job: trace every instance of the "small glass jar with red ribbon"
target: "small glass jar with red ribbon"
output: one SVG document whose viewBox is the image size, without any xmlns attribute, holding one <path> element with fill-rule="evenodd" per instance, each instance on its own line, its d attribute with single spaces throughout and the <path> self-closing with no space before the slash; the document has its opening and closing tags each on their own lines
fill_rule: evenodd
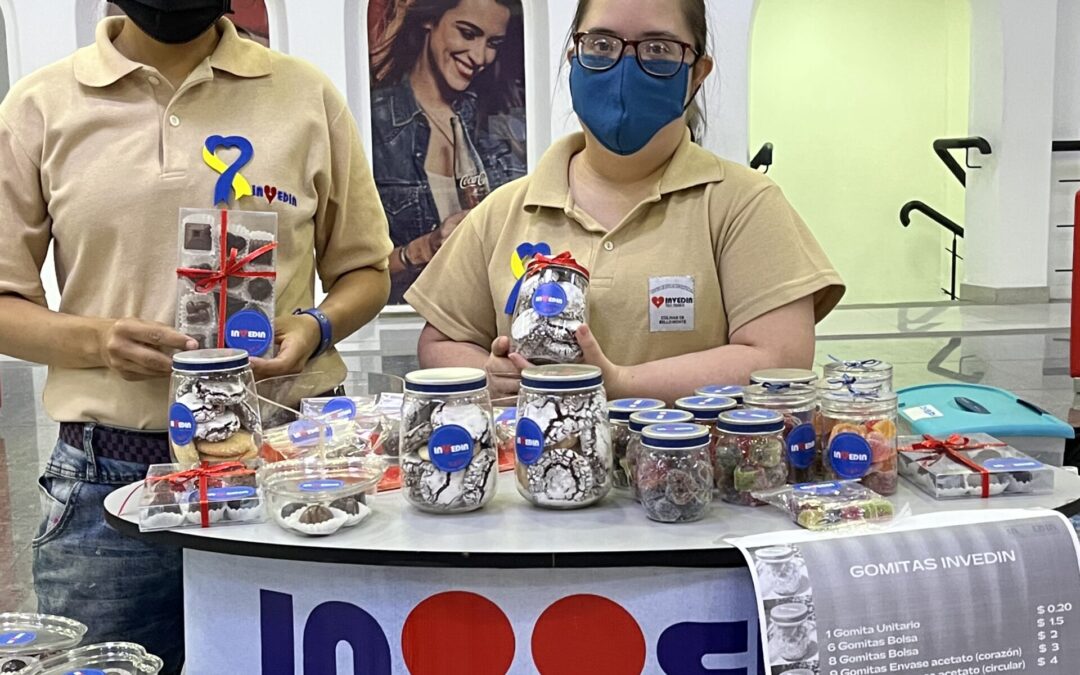
<svg viewBox="0 0 1080 675">
<path fill-rule="evenodd" d="M 818 436 L 818 444 L 824 456 L 825 479 L 830 480 L 859 480 L 867 487 L 881 495 L 894 495 L 898 486 L 898 475 L 896 449 L 897 429 L 897 395 L 892 392 L 860 388 L 856 386 L 828 390 L 821 394 Z"/>
<path fill-rule="evenodd" d="M 589 272 L 573 258 L 568 251 L 552 258 L 539 254 L 531 260 L 513 303 L 514 307 L 511 328 L 511 349 L 535 365 L 556 364 L 570 364 L 582 362 L 583 354 L 576 338 L 576 330 L 588 320 L 588 308 Z"/>
<path fill-rule="evenodd" d="M 937 499 L 974 498 L 986 498 L 999 496 L 1051 494 L 1054 487 L 1054 472 L 1052 468 L 985 433 L 955 434 L 945 438 L 938 438 L 931 435 L 901 437 L 898 443 L 900 473 L 910 482 Z"/>
<path fill-rule="evenodd" d="M 141 532 L 186 527 L 207 527 L 220 525 L 262 522 L 265 518 L 262 493 L 257 484 L 254 463 L 227 462 L 208 466 L 191 467 L 178 464 L 156 464 L 149 467 L 139 502 L 139 523 Z"/>
</svg>

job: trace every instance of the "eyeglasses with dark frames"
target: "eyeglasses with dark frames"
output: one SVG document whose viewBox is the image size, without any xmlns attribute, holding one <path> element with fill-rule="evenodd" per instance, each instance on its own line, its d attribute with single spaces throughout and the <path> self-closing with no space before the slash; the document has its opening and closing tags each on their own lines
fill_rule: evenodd
<svg viewBox="0 0 1080 675">
<path fill-rule="evenodd" d="M 700 56 L 692 45 L 676 40 L 657 38 L 652 38 L 641 40 L 630 40 L 607 33 L 577 32 L 573 36 L 578 61 L 584 68 L 598 72 L 610 70 L 621 60 L 628 46 L 633 47 L 638 65 L 649 75 L 659 78 L 670 78 L 676 76 L 684 63 L 693 66 Z M 687 53 L 694 55 L 693 60 L 687 62 Z"/>
</svg>

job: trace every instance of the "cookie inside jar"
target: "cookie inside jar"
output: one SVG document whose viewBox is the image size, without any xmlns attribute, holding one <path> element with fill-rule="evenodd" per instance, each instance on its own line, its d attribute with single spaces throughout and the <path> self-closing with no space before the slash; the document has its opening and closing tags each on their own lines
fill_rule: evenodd
<svg viewBox="0 0 1080 675">
<path fill-rule="evenodd" d="M 174 462 L 185 465 L 256 459 L 261 441 L 261 422 L 248 353 L 238 349 L 208 349 L 177 353 L 173 358 L 173 373 L 171 381 L 172 403 L 169 412 L 169 437 Z"/>
<path fill-rule="evenodd" d="M 535 365 L 579 363 L 584 357 L 576 338 L 576 330 L 588 320 L 587 298 L 589 287 L 589 272 L 566 252 L 552 258 L 538 254 L 530 263 L 519 288 L 513 311 L 511 327 L 511 349 Z"/>
</svg>

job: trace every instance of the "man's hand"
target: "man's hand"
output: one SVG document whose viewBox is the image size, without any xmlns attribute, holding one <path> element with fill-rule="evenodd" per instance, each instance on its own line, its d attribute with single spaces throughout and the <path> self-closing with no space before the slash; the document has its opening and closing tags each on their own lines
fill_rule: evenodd
<svg viewBox="0 0 1080 675">
<path fill-rule="evenodd" d="M 490 354 L 485 365 L 485 370 L 487 374 L 489 390 L 493 399 L 505 398 L 516 395 L 520 387 L 521 371 L 526 368 L 531 367 L 530 363 L 518 354 L 509 354 L 510 342 L 509 337 L 498 337 L 493 343 Z"/>
<path fill-rule="evenodd" d="M 196 349 L 198 344 L 195 340 L 162 323 L 130 318 L 103 321 L 98 338 L 99 353 L 104 364 L 127 381 L 137 381 L 164 377 L 169 375 L 172 369 L 171 352 Z"/>
<path fill-rule="evenodd" d="M 319 322 L 311 315 L 285 315 L 275 319 L 275 336 L 274 341 L 278 348 L 277 354 L 273 359 L 252 358 L 251 363 L 256 381 L 272 377 L 301 373 L 321 341 L 321 332 Z"/>
</svg>

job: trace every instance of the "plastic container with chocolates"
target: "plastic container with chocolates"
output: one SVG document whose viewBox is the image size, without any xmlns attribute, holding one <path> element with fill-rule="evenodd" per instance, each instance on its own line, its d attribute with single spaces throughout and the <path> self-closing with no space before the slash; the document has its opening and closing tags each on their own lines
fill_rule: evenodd
<svg viewBox="0 0 1080 675">
<path fill-rule="evenodd" d="M 566 252 L 554 258 L 538 255 L 531 261 L 521 282 L 514 305 L 511 329 L 511 349 L 535 365 L 581 362 L 583 355 L 575 334 L 577 329 L 588 320 L 588 307 L 589 273 Z"/>
<path fill-rule="evenodd" d="M 180 209 L 178 287 L 176 323 L 179 330 L 197 340 L 202 348 L 225 347 L 243 349 L 255 356 L 264 356 L 272 350 L 274 332 L 277 229 L 277 214 L 271 212 L 225 211 L 210 209 Z"/>
<path fill-rule="evenodd" d="M 261 424 L 258 404 L 248 353 L 237 349 L 208 349 L 176 353 L 173 357 L 173 371 L 171 381 L 171 397 L 173 402 L 169 410 L 169 435 L 172 454 L 175 461 L 181 464 L 195 464 L 201 462 L 243 461 L 257 458 L 261 441 Z"/>
<path fill-rule="evenodd" d="M 272 520 L 284 529 L 310 536 L 325 536 L 359 524 L 370 514 L 366 496 L 373 491 L 386 470 L 386 461 L 374 454 L 362 457 L 346 457 L 327 459 L 312 458 L 275 463 L 262 467 L 258 473 L 258 481 L 264 491 Z"/>
<path fill-rule="evenodd" d="M 714 486 L 713 469 L 708 450 L 710 435 L 708 428 L 698 424 L 660 424 L 645 427 L 642 433 L 642 450 L 635 467 L 639 498 L 649 520 L 666 523 L 692 522 L 703 518 L 712 500 Z"/>
<path fill-rule="evenodd" d="M 783 440 L 784 418 L 779 412 L 759 409 L 740 409 L 723 412 L 717 421 L 718 441 L 716 449 L 714 470 L 717 488 L 722 499 L 730 503 L 751 506 L 762 504 L 751 495 L 753 491 L 773 488 L 785 485 L 787 478 L 786 447 Z"/>
<path fill-rule="evenodd" d="M 784 437 L 788 467 L 788 483 L 800 483 L 820 479 L 823 473 L 822 458 L 817 446 L 817 437 L 814 425 L 817 409 L 817 392 L 815 388 L 805 384 L 761 384 L 745 388 L 744 397 L 746 407 L 774 410 L 784 415 Z"/>
<path fill-rule="evenodd" d="M 118 642 L 89 645 L 43 659 L 28 671 L 28 675 L 156 675 L 163 669 L 163 663 L 160 658 L 147 652 L 142 646 L 132 643 Z"/>
<path fill-rule="evenodd" d="M 158 464 L 150 466 L 143 487 L 139 503 L 139 525 L 142 532 L 189 527 L 206 527 L 231 524 L 261 523 L 265 518 L 262 491 L 257 487 L 254 462 L 218 464 L 208 467 L 193 467 L 177 464 Z"/>
<path fill-rule="evenodd" d="M 622 399 L 609 402 L 608 407 L 608 416 L 611 428 L 614 461 L 613 470 L 613 486 L 618 489 L 629 489 L 632 480 L 625 470 L 626 453 L 630 438 L 629 420 L 633 413 L 641 411 L 662 409 L 665 405 L 663 401 L 656 399 Z"/>
<path fill-rule="evenodd" d="M 979 498 L 1002 496 L 1050 494 L 1054 491 L 1054 472 L 1052 468 L 987 434 L 978 433 L 941 439 L 930 436 L 901 436 L 898 441 L 900 475 L 936 499 Z"/>
<path fill-rule="evenodd" d="M 740 405 L 742 405 L 744 396 L 744 387 L 740 385 L 709 385 L 695 390 L 695 395 L 709 397 L 724 397 L 733 399 Z"/>
<path fill-rule="evenodd" d="M 416 371 L 405 377 L 405 394 L 400 437 L 403 494 L 409 503 L 424 511 L 432 513 L 461 513 L 477 510 L 487 504 L 495 494 L 498 470 L 498 455 L 491 403 L 485 371 L 469 368 L 444 368 Z"/>
<path fill-rule="evenodd" d="M 894 516 L 894 507 L 887 499 L 855 481 L 833 481 L 786 486 L 771 490 L 753 492 L 755 498 L 785 511 L 795 523 L 808 530 L 825 530 L 888 521 Z"/>
<path fill-rule="evenodd" d="M 692 413 L 686 411 L 670 409 L 662 409 L 636 412 L 631 415 L 629 422 L 629 438 L 626 454 L 623 460 L 623 468 L 630 481 L 630 487 L 631 493 L 635 499 L 639 499 L 636 478 L 636 467 L 643 449 L 642 438 L 643 430 L 650 425 L 665 424 L 682 424 L 694 422 Z"/>
<path fill-rule="evenodd" d="M 824 457 L 825 478 L 836 480 L 858 479 L 870 489 L 882 495 L 894 495 L 898 486 L 898 473 L 896 443 L 897 396 L 894 392 L 859 389 L 858 385 L 825 391 L 820 397 L 819 444 Z"/>
<path fill-rule="evenodd" d="M 87 632 L 87 627 L 79 622 L 59 616 L 33 613 L 0 613 L 0 673 L 25 673 L 41 659 L 58 652 L 70 649 L 78 645 Z"/>
<path fill-rule="evenodd" d="M 607 404 L 600 368 L 584 365 L 530 367 L 523 371 L 519 395 L 516 437 L 516 473 L 518 492 L 536 506 L 560 509 L 580 508 L 598 502 L 611 490 L 613 459 L 610 428 L 607 417 Z"/>
</svg>

